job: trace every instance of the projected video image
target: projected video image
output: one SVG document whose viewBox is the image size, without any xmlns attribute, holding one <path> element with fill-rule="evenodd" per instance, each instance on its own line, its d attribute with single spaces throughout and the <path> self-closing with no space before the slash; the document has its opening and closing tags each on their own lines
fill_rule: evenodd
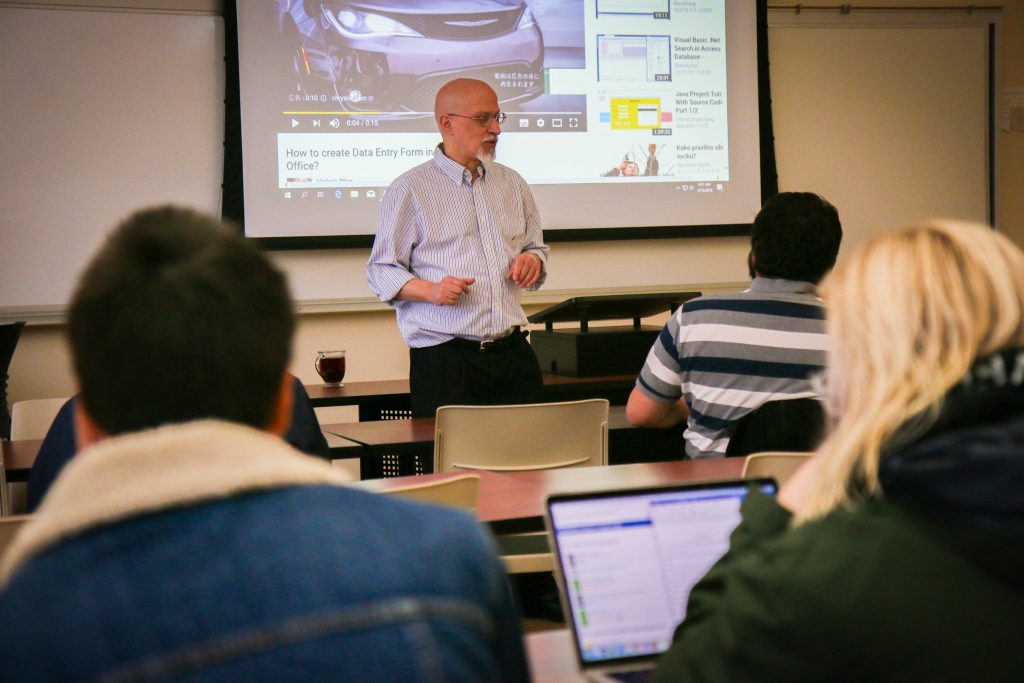
<svg viewBox="0 0 1024 683">
<path fill-rule="evenodd" d="M 238 2 L 239 83 L 247 230 L 262 236 L 368 234 L 378 220 L 380 197 L 397 176 L 432 158 L 440 139 L 432 108 L 438 88 L 456 77 L 476 78 L 491 85 L 507 118 L 502 122 L 496 160 L 518 172 L 529 184 L 548 228 L 562 229 L 675 225 L 681 216 L 698 224 L 743 223 L 760 206 L 755 21 L 751 0 L 266 0 Z M 578 207 L 602 207 L 582 217 Z"/>
<path fill-rule="evenodd" d="M 658 19 L 670 19 L 670 13 L 669 0 L 596 0 L 596 13 L 599 18 L 602 14 L 611 15 L 643 15 Z"/>
<path fill-rule="evenodd" d="M 598 81 L 660 82 L 671 81 L 671 35 L 625 35 L 597 35 Z"/>
<path fill-rule="evenodd" d="M 582 0 L 376 0 L 372 2 L 304 2 L 297 0 L 275 0 L 274 6 L 291 102 L 321 103 L 350 113 L 390 113 L 395 121 L 413 121 L 432 115 L 434 97 L 439 87 L 455 76 L 477 78 L 492 84 L 505 111 L 515 111 L 514 104 L 544 97 L 544 68 L 584 68 Z M 431 130 L 433 123 L 423 122 L 400 130 Z M 582 112 L 586 99 L 579 97 L 575 108 Z"/>
</svg>

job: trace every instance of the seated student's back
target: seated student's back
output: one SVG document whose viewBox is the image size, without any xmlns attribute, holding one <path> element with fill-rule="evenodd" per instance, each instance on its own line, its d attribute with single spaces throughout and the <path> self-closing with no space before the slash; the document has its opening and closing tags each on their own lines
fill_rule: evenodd
<svg viewBox="0 0 1024 683">
<path fill-rule="evenodd" d="M 283 440 L 294 398 L 293 379 L 287 374 L 294 320 L 284 277 L 251 244 L 210 218 L 185 210 L 161 208 L 135 214 L 114 232 L 83 275 L 70 306 L 68 330 L 81 393 L 74 406 L 79 454 L 67 464 L 32 521 L 24 527 L 0 563 L 0 640 L 3 644 L 3 669 L 22 681 L 139 680 L 261 681 L 524 681 L 529 679 L 515 608 L 491 539 L 473 517 L 458 511 L 391 499 L 348 487 L 346 477 L 323 460 L 304 455 Z"/>
</svg>

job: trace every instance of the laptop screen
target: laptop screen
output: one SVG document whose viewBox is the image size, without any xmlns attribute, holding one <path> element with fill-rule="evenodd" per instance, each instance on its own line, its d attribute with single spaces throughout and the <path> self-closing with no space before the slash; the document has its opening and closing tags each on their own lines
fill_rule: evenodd
<svg viewBox="0 0 1024 683">
<path fill-rule="evenodd" d="M 752 485 L 773 496 L 776 484 L 768 479 L 682 485 L 665 488 L 551 496 L 548 501 L 548 522 L 560 568 L 563 606 L 568 610 L 581 664 L 587 664 L 656 656 L 669 647 L 675 627 L 682 621 L 690 589 L 728 549 L 730 535 L 740 521 L 739 505 Z"/>
</svg>

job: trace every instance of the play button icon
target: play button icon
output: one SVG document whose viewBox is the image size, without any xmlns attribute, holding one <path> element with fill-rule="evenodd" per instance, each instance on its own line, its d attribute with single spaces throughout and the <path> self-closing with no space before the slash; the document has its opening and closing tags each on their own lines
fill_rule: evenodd
<svg viewBox="0 0 1024 683">
<path fill-rule="evenodd" d="M 294 128 L 298 126 L 300 122 L 295 119 L 293 117 L 291 120 L 291 127 Z"/>
</svg>

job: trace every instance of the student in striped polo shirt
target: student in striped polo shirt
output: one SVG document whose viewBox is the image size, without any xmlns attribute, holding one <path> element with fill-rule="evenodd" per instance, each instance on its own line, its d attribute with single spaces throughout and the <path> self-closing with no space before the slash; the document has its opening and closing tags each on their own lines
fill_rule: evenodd
<svg viewBox="0 0 1024 683">
<path fill-rule="evenodd" d="M 766 202 L 754 221 L 748 262 L 753 280 L 749 289 L 737 293 L 699 297 L 680 307 L 664 327 L 647 358 L 627 405 L 627 416 L 634 425 L 667 428 L 685 421 L 686 454 L 691 458 L 724 456 L 737 421 L 768 402 L 818 396 L 809 379 L 825 365 L 824 312 L 814 286 L 835 264 L 843 231 L 835 207 L 814 193 L 787 193 L 777 194 Z"/>
</svg>

